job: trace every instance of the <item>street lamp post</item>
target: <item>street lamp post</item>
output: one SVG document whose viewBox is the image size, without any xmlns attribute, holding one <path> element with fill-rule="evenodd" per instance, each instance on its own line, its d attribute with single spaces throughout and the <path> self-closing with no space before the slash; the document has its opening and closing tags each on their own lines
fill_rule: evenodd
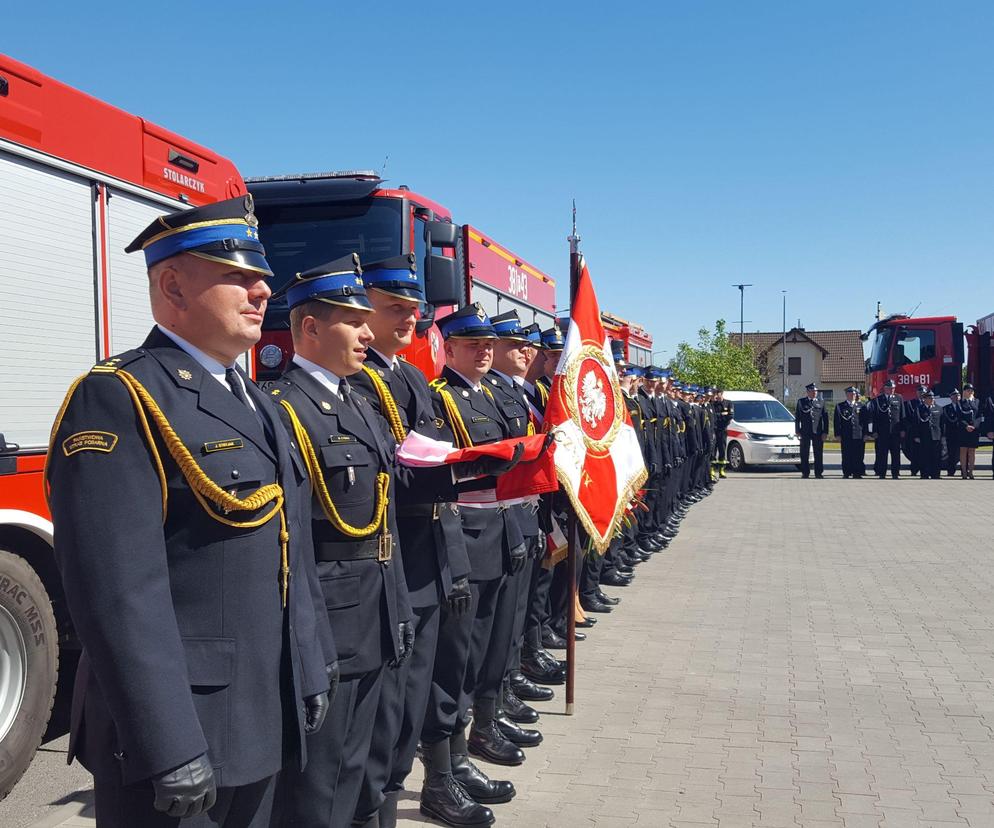
<svg viewBox="0 0 994 828">
<path fill-rule="evenodd" d="M 783 301 L 782 334 L 782 403 L 786 406 L 787 372 L 786 349 L 786 301 L 787 291 L 782 289 Z"/>
<path fill-rule="evenodd" d="M 753 285 L 751 284 L 743 284 L 741 283 L 732 285 L 740 290 L 740 347 L 744 347 L 744 289 Z"/>
</svg>

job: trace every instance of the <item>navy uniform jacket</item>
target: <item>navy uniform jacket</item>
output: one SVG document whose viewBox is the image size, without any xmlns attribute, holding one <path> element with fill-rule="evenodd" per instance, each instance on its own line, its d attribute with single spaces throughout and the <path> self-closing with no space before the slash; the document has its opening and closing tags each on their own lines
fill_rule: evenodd
<svg viewBox="0 0 994 828">
<path fill-rule="evenodd" d="M 336 657 L 329 625 L 314 608 L 320 597 L 310 546 L 305 468 L 263 395 L 250 380 L 245 383 L 259 414 L 254 413 L 157 328 L 141 347 L 99 365 L 77 387 L 54 431 L 49 473 L 56 556 L 71 616 L 84 648 L 77 676 L 70 751 L 89 768 L 100 751 L 117 756 L 125 785 L 152 778 L 207 753 L 220 786 L 241 786 L 273 775 L 284 766 L 284 746 L 304 758 L 302 699 L 328 689 L 325 665 Z M 264 516 L 272 507 L 229 512 L 199 503 L 150 420 L 165 479 L 165 516 L 159 475 L 128 389 L 108 368 L 130 372 L 149 393 L 208 480 L 243 499 L 264 485 L 279 482 L 285 496 L 290 578 L 286 609 L 282 608 L 280 515 L 257 527 L 233 528 L 211 517 L 244 521 Z"/>
<path fill-rule="evenodd" d="M 623 393 L 624 401 L 634 429 L 636 433 L 639 445 L 644 459 L 646 458 L 646 425 L 643 419 L 640 406 L 635 398 L 627 393 Z"/>
<path fill-rule="evenodd" d="M 713 414 L 715 428 L 716 432 L 725 432 L 734 415 L 734 407 L 730 400 L 720 400 L 722 401 L 715 400 L 711 403 Z"/>
<path fill-rule="evenodd" d="M 512 511 L 493 508 L 479 508 L 460 506 L 460 512 L 471 571 L 470 581 L 498 580 L 510 568 L 509 551 L 523 542 L 523 536 Z M 491 395 L 484 390 L 476 391 L 457 373 L 446 367 L 439 378 L 432 386 L 434 407 L 437 416 L 448 423 L 448 416 L 438 389 L 442 386 L 449 391 L 474 445 L 496 442 L 512 436 Z M 490 477 L 460 485 L 465 491 L 492 489 L 497 479 Z M 481 388 L 493 385 L 483 380 Z"/>
<path fill-rule="evenodd" d="M 483 380 L 490 383 L 494 396 L 494 400 L 505 422 L 509 437 L 523 437 L 528 435 L 528 428 L 531 418 L 524 390 L 516 385 L 509 384 L 505 378 L 492 370 Z M 522 534 L 528 536 L 536 536 L 540 533 L 536 498 L 535 503 L 517 503 L 514 508 L 515 519 Z"/>
<path fill-rule="evenodd" d="M 921 402 L 912 415 L 910 423 L 913 436 L 919 439 L 921 443 L 938 442 L 943 436 L 945 418 L 941 407 L 937 405 L 928 406 Z"/>
<path fill-rule="evenodd" d="M 868 406 L 870 410 L 869 415 L 873 425 L 874 435 L 881 437 L 888 437 L 900 434 L 904 427 L 904 406 L 902 398 L 897 395 L 880 394 Z"/>
<path fill-rule="evenodd" d="M 798 434 L 807 438 L 819 436 L 824 436 L 828 434 L 828 416 L 823 402 L 819 398 L 811 399 L 806 396 L 798 400 L 795 409 L 795 429 Z"/>
<path fill-rule="evenodd" d="M 658 421 L 653 400 L 641 387 L 636 394 L 635 399 L 641 411 L 646 431 L 646 453 L 645 460 L 647 468 L 650 473 L 656 473 L 660 470 L 661 458 L 660 443 L 658 427 Z"/>
<path fill-rule="evenodd" d="M 698 431 L 698 420 L 691 404 L 684 401 L 679 402 L 684 421 L 684 438 L 686 457 L 692 457 L 699 452 L 700 444 L 700 437 Z"/>
<path fill-rule="evenodd" d="M 843 400 L 835 407 L 833 427 L 836 437 L 843 439 L 862 440 L 863 436 L 863 427 L 866 414 L 865 406 L 858 401 L 851 403 L 847 400 Z"/>
<path fill-rule="evenodd" d="M 652 400 L 658 443 L 658 456 L 661 472 L 673 466 L 672 425 L 671 413 L 669 407 L 669 400 L 665 397 L 654 396 Z"/>
<path fill-rule="evenodd" d="M 291 363 L 280 379 L 269 386 L 273 403 L 289 402 L 310 438 L 331 500 L 342 519 L 352 527 L 365 527 L 373 520 L 377 473 L 386 472 L 392 477 L 388 492 L 387 525 L 394 540 L 391 560 L 382 562 L 373 557 L 354 560 L 337 559 L 349 550 L 377 544 L 375 538 L 355 539 L 339 531 L 326 517 L 316 492 L 312 500 L 313 552 L 325 604 L 338 651 L 339 666 L 343 677 L 375 670 L 400 653 L 398 625 L 413 618 L 403 575 L 402 553 L 397 538 L 394 469 L 394 441 L 384 420 L 373 412 L 358 392 L 351 395 L 355 408 L 348 408 L 336 395 L 297 363 Z M 281 404 L 279 410 L 289 434 L 294 434 L 287 412 Z"/>
<path fill-rule="evenodd" d="M 398 466 L 398 525 L 403 551 L 403 564 L 410 602 L 415 608 L 437 605 L 451 590 L 453 582 L 469 574 L 470 568 L 458 512 L 453 507 L 456 495 L 450 468 L 430 469 L 406 469 Z M 431 394 L 425 376 L 416 368 L 399 358 L 396 369 L 391 369 L 376 351 L 368 349 L 366 365 L 384 381 L 390 391 L 405 429 L 438 440 L 454 443 L 454 437 L 444 420 L 435 416 Z M 365 397 L 374 411 L 382 415 L 380 398 L 367 372 L 361 371 L 349 378 L 352 388 Z"/>
</svg>

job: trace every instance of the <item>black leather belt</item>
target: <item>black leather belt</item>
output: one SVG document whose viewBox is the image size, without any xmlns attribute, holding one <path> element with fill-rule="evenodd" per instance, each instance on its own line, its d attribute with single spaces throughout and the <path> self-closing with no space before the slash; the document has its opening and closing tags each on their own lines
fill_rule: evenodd
<svg viewBox="0 0 994 828">
<path fill-rule="evenodd" d="M 393 536 L 389 531 L 373 538 L 347 542 L 319 542 L 315 544 L 315 557 L 318 562 L 324 562 L 366 560 L 370 559 L 385 563 L 392 559 Z"/>
<path fill-rule="evenodd" d="M 418 517 L 437 520 L 441 510 L 446 505 L 441 503 L 426 503 L 422 504 L 414 504 L 398 505 L 397 510 L 398 517 Z"/>
</svg>

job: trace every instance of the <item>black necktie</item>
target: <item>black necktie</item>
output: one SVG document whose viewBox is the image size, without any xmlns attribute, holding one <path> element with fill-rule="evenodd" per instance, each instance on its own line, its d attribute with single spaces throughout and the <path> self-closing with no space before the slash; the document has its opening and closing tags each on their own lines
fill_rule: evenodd
<svg viewBox="0 0 994 828">
<path fill-rule="evenodd" d="M 251 410 L 252 408 L 246 395 L 244 388 L 238 375 L 234 368 L 229 367 L 225 369 L 225 379 L 233 394 L 240 402 Z"/>
</svg>

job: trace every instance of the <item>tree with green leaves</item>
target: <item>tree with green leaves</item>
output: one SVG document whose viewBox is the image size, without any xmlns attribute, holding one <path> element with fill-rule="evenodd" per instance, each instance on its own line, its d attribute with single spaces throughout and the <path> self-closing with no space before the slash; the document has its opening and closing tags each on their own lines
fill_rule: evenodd
<svg viewBox="0 0 994 828">
<path fill-rule="evenodd" d="M 725 320 L 718 319 L 715 324 L 714 331 L 702 327 L 698 332 L 699 339 L 696 347 L 682 341 L 677 348 L 677 353 L 670 365 L 677 379 L 697 385 L 718 387 L 730 390 L 764 391 L 762 379 L 756 366 L 752 347 L 748 344 L 741 348 L 735 337 L 727 333 Z"/>
</svg>

